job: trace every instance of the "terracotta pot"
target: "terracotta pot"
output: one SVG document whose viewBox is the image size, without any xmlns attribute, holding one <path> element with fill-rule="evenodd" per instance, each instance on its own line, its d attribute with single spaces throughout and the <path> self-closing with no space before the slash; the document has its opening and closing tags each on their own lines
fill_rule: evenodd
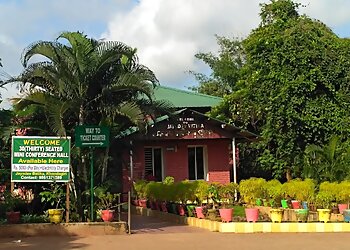
<svg viewBox="0 0 350 250">
<path fill-rule="evenodd" d="M 147 208 L 147 200 L 145 199 L 140 199 L 139 202 L 139 206 L 145 208 Z"/>
<path fill-rule="evenodd" d="M 231 222 L 232 220 L 233 212 L 233 208 L 221 208 L 223 209 L 219 209 L 219 212 L 222 222 Z"/>
<path fill-rule="evenodd" d="M 109 222 L 113 221 L 115 213 L 115 211 L 113 210 L 102 210 L 101 213 L 101 217 L 104 222 Z"/>
<path fill-rule="evenodd" d="M 254 222 L 258 221 L 259 215 L 259 209 L 257 208 L 246 208 L 245 211 L 246 216 L 246 220 L 249 222 Z"/>
<path fill-rule="evenodd" d="M 20 212 L 6 212 L 7 223 L 11 224 L 15 224 L 20 222 Z"/>
</svg>

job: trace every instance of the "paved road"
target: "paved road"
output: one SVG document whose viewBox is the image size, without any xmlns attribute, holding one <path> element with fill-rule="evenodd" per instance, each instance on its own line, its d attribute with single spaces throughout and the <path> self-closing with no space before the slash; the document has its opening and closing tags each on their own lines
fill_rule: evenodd
<svg viewBox="0 0 350 250">
<path fill-rule="evenodd" d="M 0 239 L 0 249 L 45 250 L 83 249 L 91 250 L 95 249 L 102 250 L 113 250 L 117 249 L 130 250 L 141 250 L 156 249 L 175 250 L 218 249 L 222 250 L 231 249 L 237 249 L 241 250 L 250 249 L 286 250 L 290 249 L 297 250 L 301 249 L 306 250 L 310 249 L 325 250 L 346 250 L 350 249 L 350 245 L 349 240 L 350 234 L 346 233 L 275 233 L 239 234 L 229 234 L 215 233 L 192 227 L 173 224 L 150 218 L 135 216 L 133 226 L 133 234 L 129 235 L 99 236 L 94 236 L 81 238 L 77 237 L 34 237 L 21 239 L 21 243 L 13 242 L 20 239 Z"/>
</svg>

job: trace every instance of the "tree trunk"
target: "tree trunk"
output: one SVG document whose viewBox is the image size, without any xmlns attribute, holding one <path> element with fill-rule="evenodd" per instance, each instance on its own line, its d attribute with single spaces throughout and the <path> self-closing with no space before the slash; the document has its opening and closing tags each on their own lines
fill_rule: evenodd
<svg viewBox="0 0 350 250">
<path fill-rule="evenodd" d="M 287 181 L 288 181 L 292 180 L 292 176 L 291 171 L 289 168 L 287 168 L 286 173 L 286 177 Z"/>
</svg>

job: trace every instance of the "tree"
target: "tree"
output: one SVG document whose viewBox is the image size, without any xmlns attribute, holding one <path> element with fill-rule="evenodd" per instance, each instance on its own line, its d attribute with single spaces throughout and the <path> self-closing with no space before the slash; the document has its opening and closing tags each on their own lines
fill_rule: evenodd
<svg viewBox="0 0 350 250">
<path fill-rule="evenodd" d="M 152 101 L 153 88 L 157 85 L 158 81 L 152 71 L 138 62 L 136 50 L 120 42 L 108 41 L 100 41 L 90 38 L 79 32 L 64 32 L 54 41 L 41 41 L 34 43 L 26 48 L 22 57 L 22 63 L 25 68 L 21 75 L 9 81 L 22 81 L 21 88 L 25 94 L 23 98 L 12 99 L 19 109 L 35 106 L 46 114 L 46 122 L 50 133 L 62 136 L 70 135 L 74 137 L 74 127 L 79 124 L 107 125 L 112 128 L 112 135 L 132 124 L 141 126 L 145 115 L 152 109 L 156 112 L 155 107 L 161 110 L 165 110 L 170 106 L 165 102 L 157 102 Z M 80 168 L 73 168 L 73 175 L 77 178 L 74 183 L 76 184 L 75 188 L 79 195 L 83 190 L 88 188 L 88 181 L 87 150 L 82 149 L 75 152 L 82 157 L 73 159 L 74 165 Z M 98 171 L 101 175 L 101 180 L 105 180 L 109 159 L 109 148 L 99 154 L 102 154 L 104 159 Z M 37 62 L 30 63 L 30 59 L 37 55 L 44 56 L 44 60 Z"/>
<path fill-rule="evenodd" d="M 210 52 L 208 53 L 199 53 L 194 56 L 198 59 L 202 61 L 209 66 L 212 72 L 210 76 L 200 73 L 190 71 L 190 73 L 194 75 L 195 79 L 199 82 L 199 86 L 195 86 L 190 88 L 190 89 L 200 93 L 222 97 L 232 92 L 236 84 L 239 79 L 239 71 L 243 64 L 245 59 L 241 42 L 239 39 L 229 39 L 224 37 L 216 36 L 217 42 L 219 46 L 218 56 Z"/>
<path fill-rule="evenodd" d="M 349 74 L 348 45 L 348 40 L 339 38 L 324 24 L 307 16 L 298 14 L 298 9 L 300 5 L 289 0 L 277 0 L 261 6 L 261 23 L 242 43 L 245 55 L 245 62 L 240 71 L 240 79 L 236 85 L 237 89 L 229 96 L 224 98 L 224 103 L 212 111 L 212 116 L 222 117 L 261 135 L 262 139 L 258 144 L 252 146 L 256 153 L 256 164 L 263 168 L 273 172 L 276 177 L 282 177 L 285 173 L 289 179 L 292 173 L 296 176 L 300 175 L 303 167 L 303 155 L 305 147 L 310 143 L 321 144 L 329 139 L 332 134 L 348 134 L 350 127 L 346 118 L 349 113 L 349 100 L 345 97 L 349 95 L 348 79 Z"/>
<path fill-rule="evenodd" d="M 307 178 L 311 178 L 318 181 L 320 183 L 326 181 L 334 182 L 338 182 L 349 178 L 350 172 L 350 154 L 349 141 L 342 142 L 340 137 L 333 135 L 329 140 L 328 144 L 321 146 L 313 144 L 308 145 L 305 150 L 305 166 L 303 170 L 303 177 Z"/>
</svg>

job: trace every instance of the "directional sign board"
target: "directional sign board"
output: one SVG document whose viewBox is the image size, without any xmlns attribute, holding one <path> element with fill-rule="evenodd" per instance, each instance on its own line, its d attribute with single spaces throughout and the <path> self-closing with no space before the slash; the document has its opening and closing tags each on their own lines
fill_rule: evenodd
<svg viewBox="0 0 350 250">
<path fill-rule="evenodd" d="M 11 162 L 11 182 L 50 182 L 54 181 L 59 182 L 68 182 L 70 178 L 70 137 L 63 137 L 65 138 L 56 137 L 22 136 L 13 136 L 12 139 Z"/>
<path fill-rule="evenodd" d="M 75 146 L 78 147 L 108 147 L 109 145 L 109 128 L 104 126 L 84 125 L 80 125 L 82 126 L 77 126 L 75 129 Z"/>
</svg>

